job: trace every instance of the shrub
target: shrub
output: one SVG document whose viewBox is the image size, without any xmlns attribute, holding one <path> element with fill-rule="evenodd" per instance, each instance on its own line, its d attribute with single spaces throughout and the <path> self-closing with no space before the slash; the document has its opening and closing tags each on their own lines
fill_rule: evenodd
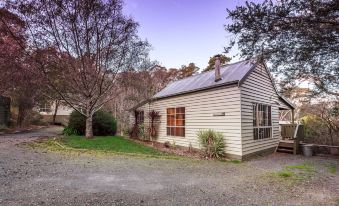
<svg viewBox="0 0 339 206">
<path fill-rule="evenodd" d="M 200 143 L 203 149 L 206 156 L 206 157 L 213 158 L 219 158 L 223 157 L 225 153 L 224 152 L 225 145 L 224 142 L 224 138 L 222 134 L 218 132 L 216 132 L 210 129 L 210 130 L 203 131 L 199 131 L 197 135 Z"/>
<path fill-rule="evenodd" d="M 128 137 L 129 136 L 130 136 L 132 129 L 128 127 L 126 128 L 124 128 L 123 131 L 124 136 Z"/>
<path fill-rule="evenodd" d="M 42 126 L 46 126 L 49 124 L 43 120 L 43 116 L 37 112 L 35 111 L 29 111 L 25 119 L 25 124 L 29 124 Z"/>
<path fill-rule="evenodd" d="M 148 138 L 148 137 L 145 131 L 145 127 L 144 124 L 140 124 L 139 126 L 138 124 L 139 130 L 139 137 L 143 140 L 147 140 Z"/>
<path fill-rule="evenodd" d="M 153 111 L 149 112 L 148 117 L 149 115 L 150 123 L 151 123 L 149 128 L 148 129 L 149 136 L 152 138 L 155 138 L 157 134 L 156 127 L 157 122 L 160 117 L 160 116 L 159 112 L 152 110 Z"/>
<path fill-rule="evenodd" d="M 4 131 L 8 129 L 6 125 L 2 124 L 0 124 L 0 132 Z"/>
<path fill-rule="evenodd" d="M 305 139 L 304 141 L 308 143 L 322 144 L 329 145 L 339 145 L 339 130 L 336 131 L 334 130 L 330 132 L 329 126 L 327 122 L 322 119 L 318 116 L 314 115 L 305 115 L 301 120 L 302 123 L 305 127 Z M 336 128 L 334 121 L 333 122 L 333 128 Z"/>
<path fill-rule="evenodd" d="M 169 141 L 165 141 L 164 144 L 165 149 L 166 148 L 170 148 L 171 145 Z"/>
<path fill-rule="evenodd" d="M 78 134 L 77 130 L 69 126 L 66 126 L 63 130 L 63 135 L 69 136 L 74 135 L 78 135 Z"/>
<path fill-rule="evenodd" d="M 109 113 L 105 111 L 102 110 L 98 110 L 93 116 L 93 134 L 97 136 L 114 135 L 116 134 L 117 124 L 117 123 L 114 117 Z M 86 125 L 86 121 L 85 116 L 80 113 L 77 111 L 73 111 L 70 116 L 68 127 L 74 129 L 80 135 L 84 135 L 85 133 Z"/>
<path fill-rule="evenodd" d="M 138 124 L 134 124 L 130 131 L 130 135 L 129 133 L 130 138 L 132 138 L 136 139 L 140 136 L 139 135 L 140 130 Z"/>
</svg>

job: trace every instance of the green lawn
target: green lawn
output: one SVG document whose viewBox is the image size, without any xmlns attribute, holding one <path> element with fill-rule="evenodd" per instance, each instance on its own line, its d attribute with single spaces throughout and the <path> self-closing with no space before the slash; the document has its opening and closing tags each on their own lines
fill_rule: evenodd
<svg viewBox="0 0 339 206">
<path fill-rule="evenodd" d="M 140 154 L 156 156 L 164 156 L 168 155 L 168 154 L 146 146 L 137 143 L 131 140 L 129 140 L 119 136 L 94 137 L 93 139 L 86 139 L 82 136 L 69 136 L 62 139 L 61 143 L 68 147 L 79 149 L 97 150 L 106 151 L 110 151 L 112 152 L 123 153 Z"/>
</svg>

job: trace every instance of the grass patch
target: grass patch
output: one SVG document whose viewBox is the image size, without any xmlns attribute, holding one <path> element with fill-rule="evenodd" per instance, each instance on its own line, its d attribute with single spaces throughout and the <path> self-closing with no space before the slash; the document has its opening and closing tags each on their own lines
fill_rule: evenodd
<svg viewBox="0 0 339 206">
<path fill-rule="evenodd" d="M 137 143 L 131 140 L 129 140 L 119 136 L 114 136 L 96 137 L 92 139 L 85 139 L 84 137 L 80 136 L 70 136 L 62 139 L 62 143 L 67 146 L 73 148 L 80 149 L 97 150 L 110 151 L 126 153 L 134 153 L 154 155 L 166 155 L 166 153 L 162 152 L 146 146 Z"/>
<path fill-rule="evenodd" d="M 327 166 L 326 164 L 326 167 L 328 171 L 329 172 L 333 174 L 335 174 L 337 171 L 336 165 L 332 164 L 328 164 Z"/>
<path fill-rule="evenodd" d="M 133 141 L 119 136 L 115 136 L 95 137 L 92 139 L 86 139 L 82 136 L 70 136 L 52 140 L 51 139 L 37 143 L 31 147 L 41 147 L 56 151 L 73 152 L 82 152 L 93 154 L 112 154 L 133 156 L 154 157 L 161 157 L 173 159 L 179 159 L 180 157 L 157 150 L 156 149 L 139 144 Z"/>
<path fill-rule="evenodd" d="M 300 173 L 313 173 L 315 170 L 314 166 L 313 166 L 309 164 L 305 163 L 301 165 L 296 165 L 288 166 L 284 167 L 289 171 L 296 171 Z"/>
<path fill-rule="evenodd" d="M 241 161 L 239 160 L 231 160 L 230 162 L 234 164 L 241 164 Z"/>
<path fill-rule="evenodd" d="M 315 172 L 315 170 L 314 166 L 307 163 L 303 163 L 305 164 L 297 165 L 285 166 L 283 170 L 278 172 L 273 173 L 273 176 L 282 178 L 286 179 L 295 180 L 304 180 L 308 178 L 311 178 Z"/>
<path fill-rule="evenodd" d="M 281 171 L 276 173 L 277 175 L 277 176 L 285 178 L 291 177 L 295 175 L 293 172 L 284 170 L 285 171 Z"/>
</svg>

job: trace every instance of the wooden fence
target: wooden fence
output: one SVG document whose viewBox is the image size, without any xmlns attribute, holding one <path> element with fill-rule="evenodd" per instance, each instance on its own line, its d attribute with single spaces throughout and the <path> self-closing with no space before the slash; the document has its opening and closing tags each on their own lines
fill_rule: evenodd
<svg viewBox="0 0 339 206">
<path fill-rule="evenodd" d="M 282 139 L 291 139 L 298 138 L 300 142 L 304 140 L 304 125 L 290 124 L 281 124 L 281 133 Z M 298 128 L 297 133 L 296 130 L 295 132 L 296 128 Z"/>
</svg>

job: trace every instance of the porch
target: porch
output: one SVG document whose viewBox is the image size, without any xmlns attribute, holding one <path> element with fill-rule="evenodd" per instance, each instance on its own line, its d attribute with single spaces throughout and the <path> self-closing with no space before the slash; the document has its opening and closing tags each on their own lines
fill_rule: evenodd
<svg viewBox="0 0 339 206">
<path fill-rule="evenodd" d="M 300 148 L 300 144 L 304 139 L 304 125 L 299 124 L 295 120 L 295 111 L 296 107 L 289 101 L 286 98 L 280 97 L 278 102 L 279 106 L 279 124 L 281 135 L 281 140 L 280 140 L 277 148 L 277 152 L 282 152 L 287 153 L 296 154 L 300 153 L 299 148 Z"/>
<path fill-rule="evenodd" d="M 277 152 L 281 152 L 294 154 L 298 154 L 300 153 L 299 149 L 301 144 L 304 139 L 304 125 L 298 124 L 282 124 L 280 125 L 281 131 L 281 140 L 280 140 L 277 148 Z"/>
</svg>

